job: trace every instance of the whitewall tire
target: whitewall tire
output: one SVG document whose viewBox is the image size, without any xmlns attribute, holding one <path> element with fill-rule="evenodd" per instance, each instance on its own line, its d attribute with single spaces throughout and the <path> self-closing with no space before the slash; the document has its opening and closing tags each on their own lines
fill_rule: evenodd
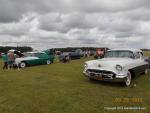
<svg viewBox="0 0 150 113">
<path fill-rule="evenodd" d="M 25 62 L 21 62 L 20 65 L 21 68 L 25 68 L 27 66 Z"/>
<path fill-rule="evenodd" d="M 125 86 L 128 86 L 126 87 L 130 86 L 131 82 L 131 74 L 132 73 L 128 72 L 128 75 L 125 80 Z"/>
<path fill-rule="evenodd" d="M 47 65 L 51 64 L 51 62 L 52 61 L 48 60 L 46 62 Z"/>
</svg>

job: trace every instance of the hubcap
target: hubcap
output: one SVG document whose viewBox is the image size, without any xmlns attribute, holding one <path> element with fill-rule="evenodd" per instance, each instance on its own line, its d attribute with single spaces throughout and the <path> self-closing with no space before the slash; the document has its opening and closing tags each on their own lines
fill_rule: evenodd
<svg viewBox="0 0 150 113">
<path fill-rule="evenodd" d="M 51 63 L 48 59 L 47 62 L 47 64 L 50 64 Z"/>
<path fill-rule="evenodd" d="M 20 64 L 21 68 L 25 68 L 26 66 L 26 64 L 24 63 L 22 63 Z"/>
<path fill-rule="evenodd" d="M 129 73 L 126 79 L 126 85 L 129 86 L 131 82 L 131 75 Z"/>
</svg>

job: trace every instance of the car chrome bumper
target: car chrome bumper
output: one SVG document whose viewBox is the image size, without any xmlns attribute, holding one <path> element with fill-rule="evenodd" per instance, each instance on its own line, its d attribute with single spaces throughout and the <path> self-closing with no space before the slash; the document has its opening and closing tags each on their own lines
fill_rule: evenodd
<svg viewBox="0 0 150 113">
<path fill-rule="evenodd" d="M 126 74 L 114 74 L 116 75 L 108 74 L 102 74 L 91 72 L 93 73 L 88 72 L 88 73 L 85 71 L 83 71 L 83 74 L 87 77 L 91 79 L 99 80 L 104 81 L 108 81 L 117 82 L 121 82 L 125 81 L 125 80 L 128 75 Z"/>
</svg>

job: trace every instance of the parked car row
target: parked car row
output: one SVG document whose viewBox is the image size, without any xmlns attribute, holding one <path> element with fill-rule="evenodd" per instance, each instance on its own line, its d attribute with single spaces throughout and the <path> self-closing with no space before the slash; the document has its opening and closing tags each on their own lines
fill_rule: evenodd
<svg viewBox="0 0 150 113">
<path fill-rule="evenodd" d="M 24 68 L 28 66 L 37 65 L 46 64 L 50 64 L 54 62 L 54 56 L 55 56 L 54 52 L 52 52 L 48 50 L 47 50 L 40 52 L 30 52 L 22 53 L 16 50 L 10 50 L 8 51 L 14 53 L 16 58 L 15 59 L 15 65 L 19 67 Z M 60 61 L 66 61 L 64 62 L 75 59 L 80 59 L 82 56 L 81 52 L 77 52 L 75 51 L 73 52 L 66 52 L 60 55 L 59 58 Z"/>
<path fill-rule="evenodd" d="M 129 86 L 131 84 L 132 80 L 132 78 L 143 73 L 147 74 L 147 73 L 150 68 L 150 57 L 144 57 L 143 53 L 141 50 L 133 49 L 111 49 L 113 50 L 109 50 L 105 51 L 105 53 L 104 58 L 95 60 L 86 61 L 84 67 L 85 65 L 84 69 L 83 74 L 91 80 L 109 81 L 118 82 L 119 82 L 123 83 L 125 86 Z M 8 51 L 11 52 L 15 54 L 15 65 L 19 67 L 24 68 L 28 66 L 46 64 L 48 65 L 54 62 L 54 53 L 48 50 L 47 50 L 40 52 L 30 52 L 22 53 L 16 50 L 12 50 Z M 59 55 L 59 60 L 64 62 L 68 62 L 71 59 L 79 59 L 84 56 L 83 55 L 82 52 L 79 52 L 76 51 L 72 52 L 66 52 L 62 54 Z"/>
</svg>

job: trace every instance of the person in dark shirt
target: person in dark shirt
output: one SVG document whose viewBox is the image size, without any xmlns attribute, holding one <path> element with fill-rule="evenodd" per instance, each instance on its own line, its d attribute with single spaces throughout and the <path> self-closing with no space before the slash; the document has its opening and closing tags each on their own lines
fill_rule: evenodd
<svg viewBox="0 0 150 113">
<path fill-rule="evenodd" d="M 2 59 L 4 63 L 3 66 L 3 70 L 6 69 L 8 69 L 8 58 L 7 54 L 2 53 L 4 54 L 2 54 Z"/>
</svg>

